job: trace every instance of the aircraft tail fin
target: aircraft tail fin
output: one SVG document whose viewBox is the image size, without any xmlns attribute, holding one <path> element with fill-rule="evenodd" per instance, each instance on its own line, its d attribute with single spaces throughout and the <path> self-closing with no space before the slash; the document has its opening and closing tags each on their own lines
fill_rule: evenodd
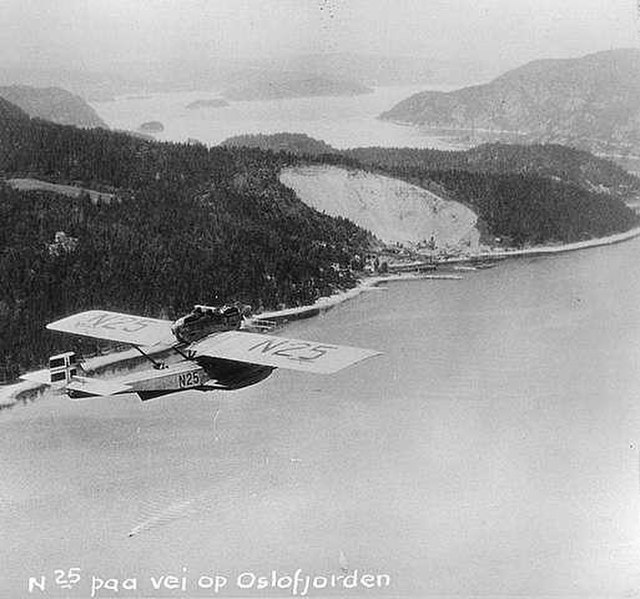
<svg viewBox="0 0 640 599">
<path fill-rule="evenodd" d="M 131 388 L 125 384 L 106 381 L 80 376 L 82 369 L 74 352 L 66 352 L 49 358 L 49 369 L 26 373 L 20 377 L 24 380 L 44 384 L 67 393 L 71 399 L 76 400 L 131 392 Z"/>
<path fill-rule="evenodd" d="M 74 352 L 65 352 L 65 353 L 49 357 L 49 368 L 24 374 L 20 377 L 21 379 L 51 386 L 55 388 L 64 388 L 76 377 L 81 368 Z"/>
<path fill-rule="evenodd" d="M 50 381 L 52 385 L 68 385 L 78 373 L 79 365 L 75 352 L 65 352 L 65 353 L 50 357 L 49 362 Z"/>
</svg>

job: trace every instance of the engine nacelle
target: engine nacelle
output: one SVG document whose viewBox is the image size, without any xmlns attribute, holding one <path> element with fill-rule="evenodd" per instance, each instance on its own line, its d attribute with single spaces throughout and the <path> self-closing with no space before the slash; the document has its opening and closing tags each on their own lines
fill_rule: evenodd
<svg viewBox="0 0 640 599">
<path fill-rule="evenodd" d="M 196 305 L 192 311 L 174 322 L 171 329 L 177 341 L 188 344 L 215 333 L 239 329 L 242 323 L 243 315 L 239 305 L 233 304 L 216 307 Z"/>
</svg>

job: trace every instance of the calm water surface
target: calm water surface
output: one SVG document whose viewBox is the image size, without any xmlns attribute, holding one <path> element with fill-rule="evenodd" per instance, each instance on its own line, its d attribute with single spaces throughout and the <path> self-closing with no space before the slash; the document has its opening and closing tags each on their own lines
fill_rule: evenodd
<svg viewBox="0 0 640 599">
<path fill-rule="evenodd" d="M 321 317 L 289 326 L 287 335 L 378 348 L 385 355 L 330 377 L 279 371 L 257 387 L 225 395 L 184 393 L 145 404 L 121 397 L 76 403 L 53 397 L 0 413 L 0 531 L 0 597 L 26 597 L 26 578 L 77 565 L 85 576 L 141 577 L 186 570 L 191 574 L 306 570 L 313 574 L 339 573 L 341 551 L 350 568 L 392 575 L 391 596 L 470 595 L 634 596 L 640 592 L 639 449 L 640 439 L 640 239 L 622 244 L 554 257 L 511 261 L 491 270 L 466 273 L 463 281 L 421 281 L 394 283 L 338 307 Z M 48 596 L 88 597 L 87 580 L 71 591 L 50 590 Z"/>
<path fill-rule="evenodd" d="M 113 102 L 94 103 L 93 106 L 106 123 L 113 128 L 136 130 L 142 123 L 153 120 L 162 122 L 165 128 L 163 132 L 157 135 L 157 139 L 183 142 L 193 138 L 207 144 L 217 144 L 232 136 L 248 133 L 300 132 L 322 140 L 338 148 L 365 146 L 392 146 L 453 148 L 452 142 L 435 137 L 414 127 L 398 125 L 378 120 L 377 116 L 397 102 L 424 88 L 402 86 L 377 88 L 374 93 L 350 97 L 318 97 L 249 102 L 233 102 L 228 107 L 192 110 L 187 110 L 186 105 L 195 100 L 213 98 L 215 94 L 204 92 L 183 92 L 156 94 L 145 97 L 122 97 Z M 452 87 L 440 86 L 440 90 Z"/>
</svg>

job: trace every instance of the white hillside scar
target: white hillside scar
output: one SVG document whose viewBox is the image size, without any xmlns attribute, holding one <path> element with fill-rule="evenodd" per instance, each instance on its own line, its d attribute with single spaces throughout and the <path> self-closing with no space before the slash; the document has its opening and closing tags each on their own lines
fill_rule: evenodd
<svg viewBox="0 0 640 599">
<path fill-rule="evenodd" d="M 477 216 L 472 210 L 460 203 L 443 198 L 427 190 L 394 178 L 358 170 L 352 170 L 331 166 L 306 166 L 283 169 L 280 176 L 281 182 L 295 191 L 301 201 L 314 208 L 333 216 L 341 216 L 349 219 L 368 230 L 387 243 L 401 243 L 409 246 L 431 242 L 435 249 L 455 250 L 462 249 L 468 252 L 478 252 L 480 236 L 476 226 Z"/>
</svg>

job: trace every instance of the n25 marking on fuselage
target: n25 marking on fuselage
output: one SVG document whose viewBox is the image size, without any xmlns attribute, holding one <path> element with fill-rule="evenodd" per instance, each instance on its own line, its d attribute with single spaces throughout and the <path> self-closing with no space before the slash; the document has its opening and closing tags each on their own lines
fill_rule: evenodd
<svg viewBox="0 0 640 599">
<path fill-rule="evenodd" d="M 180 388 L 188 388 L 197 386 L 201 384 L 200 374 L 197 372 L 186 372 L 178 375 L 178 383 Z"/>
<path fill-rule="evenodd" d="M 274 339 L 270 338 L 249 348 L 248 352 L 261 350 L 261 353 L 266 353 L 287 358 L 291 360 L 303 362 L 309 362 L 317 360 L 332 350 L 339 349 L 334 346 L 310 342 L 291 340 Z"/>
</svg>

